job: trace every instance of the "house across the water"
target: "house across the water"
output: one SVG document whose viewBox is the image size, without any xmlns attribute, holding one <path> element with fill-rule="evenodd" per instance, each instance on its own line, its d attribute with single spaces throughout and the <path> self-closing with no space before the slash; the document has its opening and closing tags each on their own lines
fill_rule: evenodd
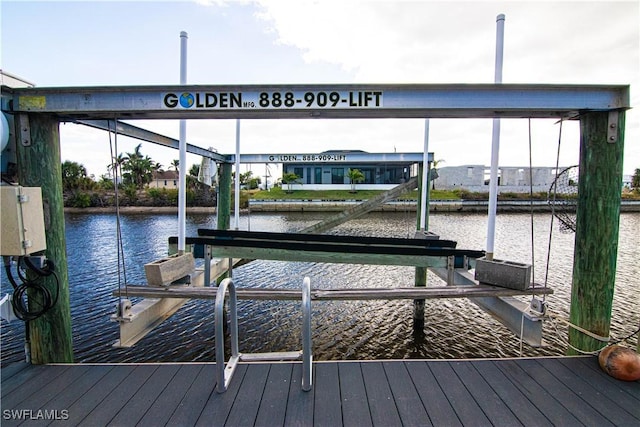
<svg viewBox="0 0 640 427">
<path fill-rule="evenodd" d="M 372 154 L 359 150 L 336 150 L 334 151 L 325 151 L 318 154 L 300 155 L 290 156 L 288 160 L 284 155 L 282 166 L 283 173 L 294 173 L 299 179 L 297 183 L 292 185 L 292 189 L 318 190 L 325 189 L 350 189 L 351 183 L 348 177 L 348 169 L 357 169 L 361 171 L 365 179 L 357 184 L 358 189 L 386 190 L 394 187 L 417 175 L 418 171 L 418 162 L 413 152 L 409 155 L 387 156 L 376 154 Z M 367 157 L 371 157 L 371 161 L 366 161 Z"/>
</svg>

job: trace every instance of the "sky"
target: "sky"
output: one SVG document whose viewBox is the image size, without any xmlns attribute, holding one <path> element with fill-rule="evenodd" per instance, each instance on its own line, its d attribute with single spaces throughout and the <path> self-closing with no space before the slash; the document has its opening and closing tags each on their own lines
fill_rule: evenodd
<svg viewBox="0 0 640 427">
<path fill-rule="evenodd" d="M 329 0 L 244 1 L 202 0 L 165 1 L 1 1 L 1 69 L 41 86 L 78 86 L 172 85 L 179 83 L 180 31 L 188 32 L 187 84 L 494 83 L 496 16 L 505 13 L 503 83 L 631 84 L 631 110 L 627 111 L 623 173 L 631 175 L 640 165 L 640 1 L 586 1 L 371 1 Z M 422 152 L 424 144 L 424 119 L 328 120 L 281 119 L 277 120 L 241 120 L 241 153 L 316 153 L 328 150 L 362 150 L 370 152 Z M 491 164 L 492 119 L 430 119 L 429 149 L 442 166 Z M 528 166 L 530 132 L 532 144 L 531 155 L 533 166 L 556 166 L 560 125 L 554 119 L 503 119 L 499 159 L 500 166 Z M 68 123 L 61 125 L 61 158 L 82 163 L 95 178 L 105 174 L 111 158 L 108 133 Z M 221 154 L 235 153 L 235 120 L 188 120 L 187 142 L 204 148 L 213 147 Z M 579 127 L 577 121 L 563 123 L 559 162 L 562 167 L 579 163 Z M 178 139 L 178 120 L 137 120 L 132 124 Z M 167 169 L 179 151 L 144 142 L 140 150 Z M 118 152 L 132 152 L 139 142 L 122 136 L 118 138 Z M 264 174 L 264 165 L 242 166 L 241 173 L 251 168 L 255 175 Z M 187 155 L 187 166 L 200 162 L 199 156 Z"/>
</svg>

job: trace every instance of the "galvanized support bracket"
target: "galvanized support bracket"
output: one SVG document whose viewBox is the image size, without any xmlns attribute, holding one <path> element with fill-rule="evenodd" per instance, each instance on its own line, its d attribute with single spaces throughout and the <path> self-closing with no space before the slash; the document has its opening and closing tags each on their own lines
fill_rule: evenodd
<svg viewBox="0 0 640 427">
<path fill-rule="evenodd" d="M 453 285 L 455 282 L 455 257 L 453 256 L 448 256 L 447 259 L 447 285 Z"/>
<path fill-rule="evenodd" d="M 20 131 L 20 141 L 23 147 L 27 147 L 31 146 L 30 128 L 28 115 L 24 114 L 18 114 L 18 123 Z"/>
<path fill-rule="evenodd" d="M 616 110 L 612 110 L 608 113 L 607 136 L 607 143 L 616 143 L 618 139 L 618 124 L 619 112 Z"/>
</svg>

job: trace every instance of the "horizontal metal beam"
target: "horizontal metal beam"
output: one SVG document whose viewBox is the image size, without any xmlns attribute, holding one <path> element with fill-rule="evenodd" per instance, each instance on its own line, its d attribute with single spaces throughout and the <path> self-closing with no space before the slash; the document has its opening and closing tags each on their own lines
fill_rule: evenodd
<svg viewBox="0 0 640 427">
<path fill-rule="evenodd" d="M 103 130 L 110 131 L 117 131 L 118 134 L 144 141 L 153 143 L 176 149 L 179 149 L 179 140 L 174 139 L 118 120 L 108 119 L 101 119 L 99 120 L 75 120 L 76 123 Z M 219 162 L 228 162 L 227 157 L 218 153 L 195 146 L 191 144 L 187 144 L 186 149 L 187 152 L 209 158 Z"/>
<path fill-rule="evenodd" d="M 629 85 L 452 84 L 399 84 L 325 84 L 321 85 L 242 85 L 219 86 L 215 85 L 87 87 L 25 88 L 13 89 L 12 112 L 17 113 L 56 113 L 63 120 L 112 118 L 116 115 L 122 119 L 231 119 L 310 118 L 426 118 L 573 117 L 584 111 L 607 111 L 630 108 Z"/>
<path fill-rule="evenodd" d="M 447 263 L 446 257 L 440 256 L 391 254 L 379 254 L 367 253 L 310 251 L 269 248 L 228 246 L 211 246 L 211 255 L 215 257 L 222 257 L 286 261 L 315 262 L 381 265 L 396 265 L 430 267 L 444 267 Z"/>
<path fill-rule="evenodd" d="M 341 289 L 311 289 L 311 300 L 377 300 L 459 298 L 522 295 L 523 291 L 484 285 L 476 285 L 474 286 L 461 286 L 394 288 L 363 288 Z M 113 290 L 113 296 L 130 296 L 150 298 L 170 298 L 216 299 L 217 287 L 184 287 L 180 286 L 156 287 L 133 285 L 128 285 L 126 290 Z M 247 300 L 300 300 L 302 293 L 299 289 L 265 288 L 257 288 L 243 287 L 236 290 L 237 298 Z M 543 288 L 536 288 L 536 294 L 551 293 Z"/>
<path fill-rule="evenodd" d="M 423 153 L 389 153 L 328 152 L 324 153 L 301 153 L 289 154 L 285 153 L 281 154 L 240 154 L 240 163 L 311 163 L 320 164 L 327 163 L 334 164 L 339 163 L 343 164 L 366 163 L 418 163 L 423 161 Z M 433 153 L 429 153 L 428 161 L 433 161 Z M 235 160 L 235 155 L 229 155 L 231 159 Z"/>
</svg>

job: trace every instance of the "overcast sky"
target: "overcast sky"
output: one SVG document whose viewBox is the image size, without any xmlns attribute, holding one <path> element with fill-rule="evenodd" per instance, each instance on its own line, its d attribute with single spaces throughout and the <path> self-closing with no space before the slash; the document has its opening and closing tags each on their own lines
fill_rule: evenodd
<svg viewBox="0 0 640 427">
<path fill-rule="evenodd" d="M 492 2 L 428 1 L 234 1 L 42 2 L 1 0 L 1 68 L 41 86 L 146 85 L 175 84 L 179 82 L 180 31 L 188 32 L 188 84 L 348 83 L 494 83 L 496 15 L 506 14 L 503 83 L 631 84 L 631 111 L 627 112 L 624 173 L 629 175 L 640 166 L 640 111 L 639 107 L 640 67 L 639 2 L 577 1 Z M 353 149 L 374 152 L 417 152 L 423 149 L 424 121 L 414 119 L 382 120 L 242 120 L 241 149 L 243 153 L 313 153 L 334 149 Z M 447 166 L 491 163 L 491 120 L 431 119 L 429 148 Z M 70 124 L 61 125 L 62 159 L 80 162 L 97 177 L 105 173 L 110 159 L 108 133 Z M 235 120 L 189 120 L 186 137 L 190 143 L 226 154 L 235 152 Z M 528 163 L 528 120 L 506 119 L 502 121 L 500 165 L 525 167 Z M 552 120 L 532 120 L 533 166 L 555 166 L 559 126 Z M 566 166 L 578 163 L 578 124 L 564 123 L 560 163 Z M 179 152 L 143 142 L 142 152 L 167 167 Z M 135 121 L 135 125 L 178 138 L 178 121 Z M 119 137 L 119 151 L 131 152 L 139 142 Z M 188 155 L 187 164 L 199 163 L 199 157 Z M 255 165 L 256 175 L 264 169 Z"/>
</svg>

